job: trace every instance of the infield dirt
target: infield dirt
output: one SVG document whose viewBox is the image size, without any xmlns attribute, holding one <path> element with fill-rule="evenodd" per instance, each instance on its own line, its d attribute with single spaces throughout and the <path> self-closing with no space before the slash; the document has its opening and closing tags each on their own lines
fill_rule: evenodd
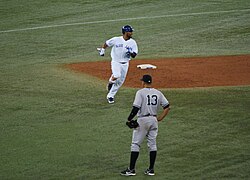
<svg viewBox="0 0 250 180">
<path fill-rule="evenodd" d="M 250 85 L 250 55 L 236 55 L 234 56 L 227 56 L 205 57 L 183 58 L 173 58 L 144 60 L 132 59 L 130 62 L 128 74 L 125 82 L 124 86 L 137 88 L 141 87 L 140 77 L 144 74 L 151 74 L 153 77 L 153 84 L 155 88 L 180 88 L 203 87 L 223 86 L 227 86 Z M 110 60 L 105 61 L 93 62 L 83 62 L 79 63 L 67 64 L 66 67 L 71 69 L 75 71 L 81 72 L 108 81 L 111 73 Z M 141 70 L 136 67 L 140 64 L 149 64 L 156 65 L 158 69 L 151 69 Z"/>
</svg>

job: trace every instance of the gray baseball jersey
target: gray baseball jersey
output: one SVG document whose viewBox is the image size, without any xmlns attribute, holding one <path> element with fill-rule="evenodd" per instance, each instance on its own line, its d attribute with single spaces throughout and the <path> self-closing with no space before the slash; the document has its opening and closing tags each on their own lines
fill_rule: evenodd
<svg viewBox="0 0 250 180">
<path fill-rule="evenodd" d="M 139 127 L 133 130 L 133 134 L 131 147 L 131 151 L 133 151 L 137 152 L 140 150 L 140 146 L 143 141 L 146 136 L 147 138 L 147 144 L 150 152 L 151 151 L 156 151 L 157 149 L 156 142 L 156 138 L 158 133 L 158 129 L 157 112 L 159 107 L 162 106 L 163 108 L 168 106 L 169 104 L 168 100 L 166 98 L 159 90 L 152 88 L 144 88 L 137 91 L 133 105 L 134 106 L 139 108 L 138 115 L 137 113 L 138 119 Z"/>
<path fill-rule="evenodd" d="M 159 106 L 166 107 L 169 103 L 167 99 L 165 97 L 159 90 L 152 88 L 144 88 L 137 91 L 133 105 L 134 106 L 139 108 L 140 109 L 137 115 L 138 117 L 142 117 L 151 115 L 152 116 L 156 116 Z"/>
</svg>

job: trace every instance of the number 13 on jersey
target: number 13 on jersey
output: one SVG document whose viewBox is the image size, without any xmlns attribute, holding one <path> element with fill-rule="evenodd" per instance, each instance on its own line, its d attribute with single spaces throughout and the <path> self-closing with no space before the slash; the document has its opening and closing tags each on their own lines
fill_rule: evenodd
<svg viewBox="0 0 250 180">
<path fill-rule="evenodd" d="M 158 103 L 158 99 L 157 95 L 147 95 L 147 105 L 157 105 Z"/>
</svg>

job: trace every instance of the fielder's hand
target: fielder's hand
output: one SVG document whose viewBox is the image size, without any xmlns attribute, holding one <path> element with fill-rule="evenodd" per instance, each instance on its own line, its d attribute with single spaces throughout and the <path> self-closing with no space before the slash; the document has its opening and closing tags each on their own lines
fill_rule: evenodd
<svg viewBox="0 0 250 180">
<path fill-rule="evenodd" d="M 126 124 L 130 129 L 135 128 L 137 128 L 139 125 L 137 121 L 138 120 L 130 120 L 132 121 L 127 121 Z"/>
<path fill-rule="evenodd" d="M 100 56 L 104 56 L 105 52 L 105 49 L 103 48 L 97 48 L 97 52 L 98 51 Z"/>
</svg>

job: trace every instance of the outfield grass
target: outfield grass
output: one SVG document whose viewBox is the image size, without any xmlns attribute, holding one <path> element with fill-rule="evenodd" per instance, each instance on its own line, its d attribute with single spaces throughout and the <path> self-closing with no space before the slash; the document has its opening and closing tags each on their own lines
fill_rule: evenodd
<svg viewBox="0 0 250 180">
<path fill-rule="evenodd" d="M 129 1 L 72 1 L 68 0 L 58 1 L 27 1 L 21 2 L 16 0 L 6 1 L 1 0 L 0 45 L 0 122 L 1 126 L 0 137 L 0 179 L 124 179 L 119 176 L 119 172 L 128 166 L 130 149 L 131 130 L 125 127 L 124 122 L 130 111 L 136 89 L 122 87 L 117 96 L 115 105 L 109 105 L 106 101 L 105 81 L 67 70 L 62 65 L 66 63 L 89 61 L 110 60 L 107 52 L 106 58 L 99 57 L 95 49 L 103 43 L 106 39 L 120 34 L 120 27 L 126 24 L 130 24 L 135 28 L 134 37 L 138 43 L 140 52 L 137 59 L 147 59 L 154 58 L 250 54 L 250 47 L 250 2 L 245 0 L 235 1 L 231 0 L 223 1 L 162 1 L 139 0 Z M 250 157 L 250 128 L 249 124 L 250 114 L 250 86 L 226 87 L 177 89 L 162 89 L 172 105 L 170 114 L 160 125 L 158 141 L 158 155 L 156 165 L 156 175 L 153 179 L 250 179 Z M 148 158 L 146 144 L 143 145 L 137 165 L 137 179 L 144 179 L 143 170 L 148 166 Z M 123 20 L 127 18 L 135 18 L 128 20 Z"/>
</svg>

